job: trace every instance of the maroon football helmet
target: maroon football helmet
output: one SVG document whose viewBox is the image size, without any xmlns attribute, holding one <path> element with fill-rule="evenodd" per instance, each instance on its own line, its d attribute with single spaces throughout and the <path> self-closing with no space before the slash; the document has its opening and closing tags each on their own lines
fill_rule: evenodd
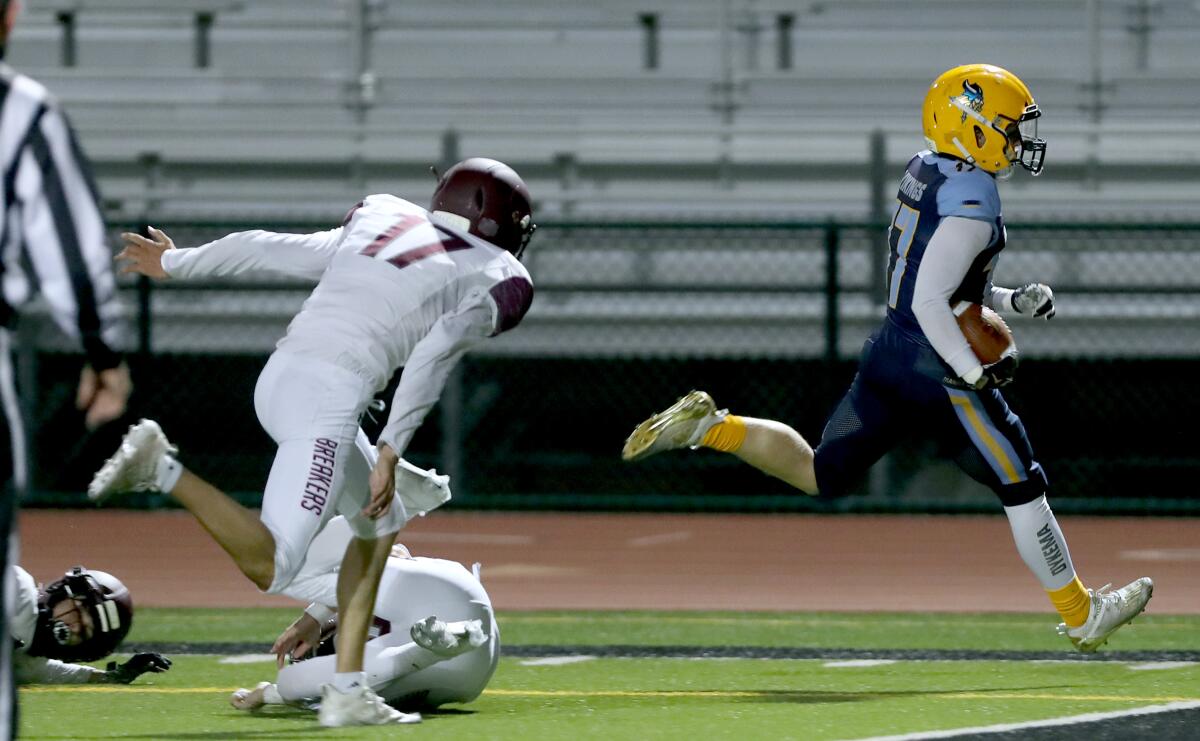
<svg viewBox="0 0 1200 741">
<path fill-rule="evenodd" d="M 98 660 L 112 653 L 126 637 L 132 624 L 133 606 L 130 592 L 120 580 L 108 573 L 75 566 L 62 577 L 39 592 L 38 617 L 29 654 L 71 662 Z M 53 606 L 64 599 L 73 599 L 81 610 L 88 613 L 92 624 L 92 633 L 77 644 L 71 645 L 71 631 L 66 625 L 53 618 Z"/>
<path fill-rule="evenodd" d="M 430 208 L 432 212 L 447 212 L 466 219 L 468 223 L 467 231 L 511 253 L 519 259 L 536 227 L 532 221 L 531 199 L 526 185 L 513 169 L 501 162 L 486 158 L 470 158 L 453 166 L 441 176 L 433 194 Z"/>
</svg>

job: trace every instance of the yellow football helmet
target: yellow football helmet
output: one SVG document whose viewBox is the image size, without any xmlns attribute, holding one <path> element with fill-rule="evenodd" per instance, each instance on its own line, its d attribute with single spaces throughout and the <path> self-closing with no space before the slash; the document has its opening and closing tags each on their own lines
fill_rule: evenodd
<svg viewBox="0 0 1200 741">
<path fill-rule="evenodd" d="M 932 151 L 958 158 L 996 175 L 1006 175 L 1017 162 L 1035 176 L 1042 172 L 1047 142 L 1036 136 L 1040 111 L 1028 87 L 1014 74 L 997 66 L 985 64 L 971 64 L 953 68 L 940 75 L 930 87 L 923 104 L 923 127 L 926 140 Z"/>
</svg>

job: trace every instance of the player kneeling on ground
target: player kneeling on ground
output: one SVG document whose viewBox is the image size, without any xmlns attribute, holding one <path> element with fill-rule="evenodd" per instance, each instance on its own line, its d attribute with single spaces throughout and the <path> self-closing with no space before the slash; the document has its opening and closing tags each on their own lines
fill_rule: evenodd
<svg viewBox="0 0 1200 741">
<path fill-rule="evenodd" d="M 9 575 L 14 594 L 7 602 L 10 631 L 16 645 L 14 653 L 14 674 L 18 684 L 129 683 L 145 672 L 163 672 L 170 668 L 171 661 L 158 653 L 138 653 L 125 663 L 109 662 L 106 670 L 74 662 L 100 660 L 114 652 L 128 633 L 132 623 L 133 607 L 129 591 L 118 579 L 107 573 L 76 566 L 61 579 L 41 589 L 28 572 L 14 564 Z"/>
<path fill-rule="evenodd" d="M 458 563 L 446 560 L 410 556 L 404 546 L 396 545 L 386 563 L 374 609 L 374 625 L 379 634 L 366 643 L 364 666 L 370 688 L 388 704 L 410 711 L 433 708 L 446 703 L 466 703 L 478 697 L 494 673 L 499 657 L 499 634 L 489 598 L 477 576 Z M 351 535 L 349 525 L 341 517 L 333 519 L 313 542 L 305 569 L 314 575 L 322 569 L 329 587 L 323 603 L 314 603 L 274 642 L 280 668 L 275 683 L 263 682 L 253 689 L 238 689 L 229 699 L 234 708 L 253 711 L 267 704 L 305 703 L 322 695 L 324 687 L 334 680 L 335 664 L 333 633 L 336 629 L 336 574 L 341 554 Z M 407 712 L 403 722 L 418 722 L 421 718 L 417 712 Z M 299 659 L 316 653 L 315 657 L 285 665 L 286 659 Z"/>
</svg>

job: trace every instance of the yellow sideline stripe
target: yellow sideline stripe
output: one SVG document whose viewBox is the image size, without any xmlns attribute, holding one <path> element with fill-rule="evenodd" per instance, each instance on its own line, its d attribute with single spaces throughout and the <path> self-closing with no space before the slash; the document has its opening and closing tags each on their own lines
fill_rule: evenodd
<svg viewBox="0 0 1200 741">
<path fill-rule="evenodd" d="M 867 692 L 839 692 L 833 691 L 807 692 L 802 689 L 759 692 L 742 689 L 641 689 L 485 689 L 484 693 L 493 697 L 534 698 L 744 698 L 777 697 L 781 694 L 812 695 L 816 697 L 858 697 L 880 699 L 901 699 L 904 695 L 898 694 Z M 1178 697 L 1172 694 L 1161 697 L 1141 697 L 1137 695 L 1107 694 L 1068 694 L 1052 692 L 931 692 L 921 695 L 926 698 L 949 700 L 1061 700 L 1094 701 L 1098 703 L 1186 703 L 1200 699 L 1200 697 Z M 73 692 L 139 694 L 212 694 L 233 692 L 236 687 L 159 687 L 115 685 L 39 685 L 19 688 L 24 693 L 44 694 Z"/>
<path fill-rule="evenodd" d="M 907 695 L 889 693 L 786 690 L 768 691 L 706 690 L 542 690 L 486 689 L 484 695 L 500 697 L 561 698 L 671 698 L 742 698 L 775 697 L 788 694 L 799 696 L 838 698 L 903 699 Z M 1185 702 L 1200 700 L 1198 696 L 1135 696 L 1052 693 L 987 692 L 968 691 L 963 692 L 922 693 L 922 697 L 937 699 L 964 699 L 1045 700 L 1146 703 Z M 86 685 L 43 685 L 20 688 L 22 693 L 42 694 L 47 693 L 184 694 L 221 694 L 234 692 L 234 687 L 177 687 Z"/>
<path fill-rule="evenodd" d="M 901 693 L 893 693 L 818 691 L 810 692 L 802 690 L 752 691 L 718 690 L 682 690 L 678 691 L 662 690 L 528 690 L 488 689 L 482 694 L 509 697 L 651 697 L 655 698 L 674 697 L 752 698 L 759 697 L 776 697 L 789 694 L 818 697 L 843 698 L 901 699 L 908 696 Z M 1072 700 L 1110 702 L 1183 702 L 1200 700 L 1200 697 L 1178 696 L 1153 696 L 1081 695 L 1050 693 L 960 692 L 949 691 L 938 693 L 922 693 L 921 696 L 937 699 L 990 699 Z"/>
<path fill-rule="evenodd" d="M 788 617 L 747 615 L 735 617 L 708 616 L 642 615 L 606 615 L 601 612 L 591 616 L 563 615 L 527 615 L 519 613 L 502 613 L 501 623 L 516 623 L 561 624 L 568 625 L 586 623 L 641 623 L 719 625 L 776 625 L 849 626 L 853 627 L 881 622 L 874 618 L 822 617 L 806 616 Z M 964 613 L 961 619 L 954 618 L 920 620 L 896 617 L 889 613 L 886 618 L 887 626 L 920 627 L 945 625 L 956 626 L 964 624 L 1009 627 L 1038 627 L 1029 621 L 998 619 L 982 621 L 972 621 L 969 614 Z M 1138 620 L 1153 620 L 1155 629 L 1176 628 L 1195 629 L 1195 625 L 1188 622 L 1162 622 L 1162 618 L 1177 616 L 1143 615 Z"/>
<path fill-rule="evenodd" d="M 173 694 L 231 693 L 238 688 L 230 687 L 169 687 L 110 685 L 39 685 L 33 686 L 20 687 L 20 693 L 66 693 L 70 692 L 93 693 L 120 693 Z"/>
</svg>

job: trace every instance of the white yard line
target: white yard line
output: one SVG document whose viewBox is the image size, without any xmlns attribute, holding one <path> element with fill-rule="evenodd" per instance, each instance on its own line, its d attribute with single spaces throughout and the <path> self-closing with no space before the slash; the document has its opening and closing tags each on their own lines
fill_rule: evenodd
<svg viewBox="0 0 1200 741">
<path fill-rule="evenodd" d="M 535 539 L 532 535 L 482 533 L 417 532 L 406 532 L 399 540 L 405 542 L 444 543 L 499 545 L 531 545 Z"/>
<path fill-rule="evenodd" d="M 1200 561 L 1200 548 L 1177 548 L 1169 549 L 1122 550 L 1119 557 L 1123 560 L 1146 561 Z"/>
<path fill-rule="evenodd" d="M 1037 728 L 1064 727 L 1100 721 L 1156 714 L 1200 708 L 1200 701 L 1184 701 L 1120 711 L 1089 713 L 1035 721 L 962 728 L 943 731 L 925 731 L 906 734 L 872 737 L 858 741 L 914 741 L 926 739 L 952 738 L 968 734 L 1002 733 Z"/>
<path fill-rule="evenodd" d="M 521 666 L 554 666 L 578 663 L 594 660 L 597 657 L 589 655 L 574 655 L 572 656 L 567 656 L 549 657 L 526 660 L 519 662 Z"/>
<path fill-rule="evenodd" d="M 647 547 L 666 544 L 685 542 L 691 539 L 692 531 L 675 531 L 638 537 L 628 539 L 627 544 L 632 547 Z"/>
<path fill-rule="evenodd" d="M 218 660 L 219 664 L 243 664 L 275 662 L 277 657 L 273 654 L 244 654 L 242 655 L 226 656 Z"/>
</svg>

